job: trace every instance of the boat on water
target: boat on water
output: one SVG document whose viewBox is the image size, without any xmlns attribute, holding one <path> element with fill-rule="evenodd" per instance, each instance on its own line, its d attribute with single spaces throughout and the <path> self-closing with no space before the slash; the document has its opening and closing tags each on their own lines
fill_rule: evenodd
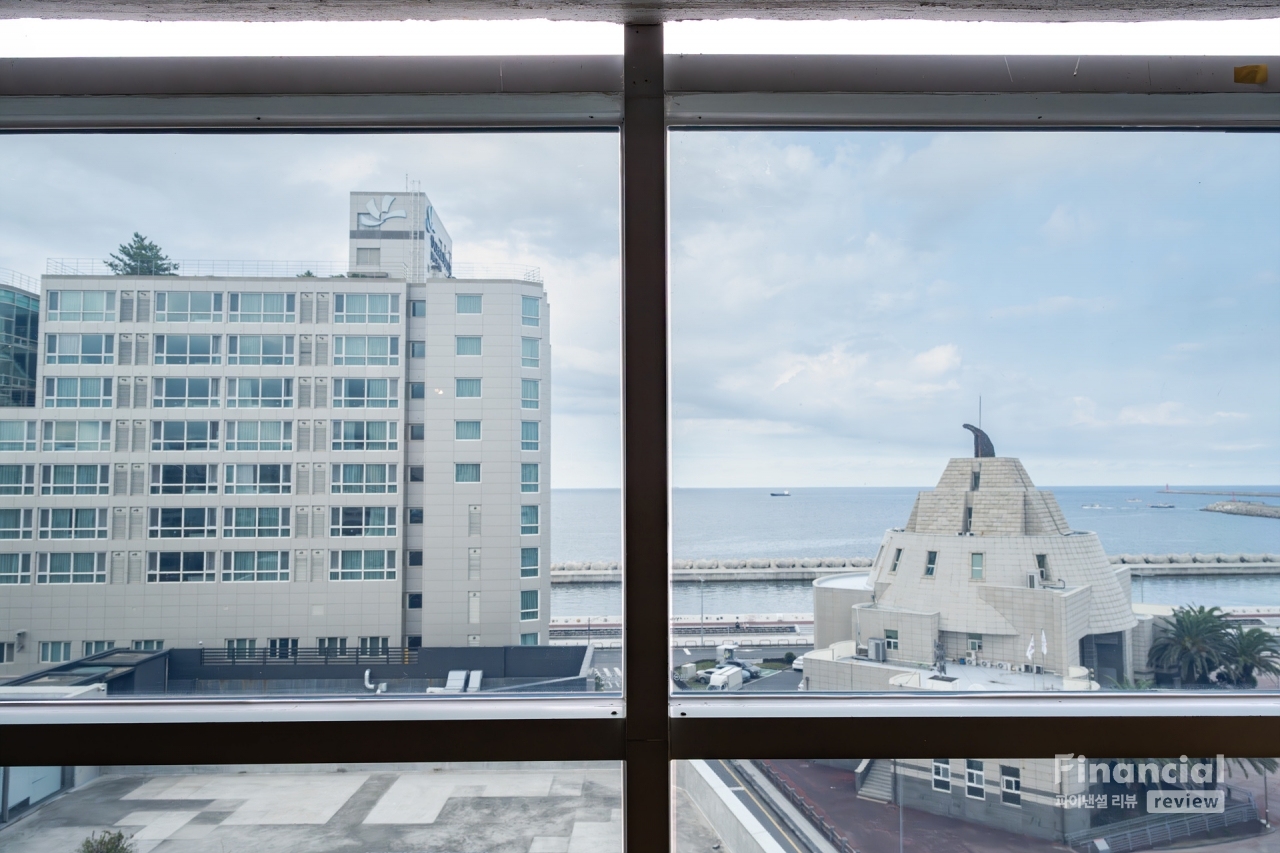
<svg viewBox="0 0 1280 853">
<path fill-rule="evenodd" d="M 1086 504 L 1082 505 L 1081 509 L 1105 509 L 1102 505 L 1095 503 L 1091 504 Z"/>
<path fill-rule="evenodd" d="M 1139 503 L 1143 502 L 1143 499 L 1139 498 L 1133 498 L 1129 499 L 1126 499 L 1126 502 L 1135 503 Z"/>
<path fill-rule="evenodd" d="M 777 497 L 787 497 L 791 496 L 789 490 L 782 490 L 784 491 L 770 492 L 770 496 Z"/>
<path fill-rule="evenodd" d="M 1155 508 L 1166 509 L 1175 508 L 1174 504 L 1164 503 L 1157 503 L 1153 504 L 1149 504 L 1150 508 Z"/>
</svg>

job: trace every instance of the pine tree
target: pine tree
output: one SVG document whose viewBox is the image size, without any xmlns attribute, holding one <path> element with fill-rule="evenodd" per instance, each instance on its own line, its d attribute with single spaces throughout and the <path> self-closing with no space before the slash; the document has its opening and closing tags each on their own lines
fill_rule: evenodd
<svg viewBox="0 0 1280 853">
<path fill-rule="evenodd" d="M 120 255 L 112 254 L 106 263 L 115 275 L 131 275 L 135 276 L 158 275 L 177 275 L 178 264 L 171 261 L 157 245 L 135 231 L 131 242 L 119 246 Z"/>
</svg>

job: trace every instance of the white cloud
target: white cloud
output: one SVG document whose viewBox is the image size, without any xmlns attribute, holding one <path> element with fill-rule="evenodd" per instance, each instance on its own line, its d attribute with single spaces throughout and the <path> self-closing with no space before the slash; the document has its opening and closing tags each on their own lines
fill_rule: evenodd
<svg viewBox="0 0 1280 853">
<path fill-rule="evenodd" d="M 946 344 L 937 346 L 915 356 L 912 360 L 912 364 L 921 372 L 927 375 L 936 376 L 959 368 L 961 361 L 959 349 L 955 344 Z"/>
<path fill-rule="evenodd" d="M 1098 230 L 1098 224 L 1088 215 L 1079 211 L 1073 211 L 1064 205 L 1058 205 L 1041 227 L 1041 232 L 1053 241 L 1062 242 L 1080 241 L 1094 235 Z"/>
<path fill-rule="evenodd" d="M 1171 426 L 1182 426 L 1191 423 L 1192 419 L 1185 412 L 1185 407 L 1181 402 L 1167 401 L 1156 404 L 1121 407 L 1115 423 L 1128 426 L 1138 425 Z"/>
</svg>

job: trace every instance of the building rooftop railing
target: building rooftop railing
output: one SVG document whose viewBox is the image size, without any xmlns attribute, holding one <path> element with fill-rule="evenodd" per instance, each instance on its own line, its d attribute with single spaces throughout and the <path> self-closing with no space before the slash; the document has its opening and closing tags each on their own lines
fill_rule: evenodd
<svg viewBox="0 0 1280 853">
<path fill-rule="evenodd" d="M 0 284 L 6 285 L 25 290 L 37 295 L 41 292 L 39 280 L 7 268 L 0 268 Z"/>
<path fill-rule="evenodd" d="M 413 280 L 404 264 L 383 265 L 376 269 L 352 270 L 347 262 L 291 260 L 223 260 L 177 259 L 162 262 L 152 271 L 146 270 L 128 273 L 134 275 L 146 275 L 192 277 L 197 276 L 259 278 L 387 278 Z M 485 264 L 460 263 L 452 265 L 452 276 L 432 275 L 428 278 L 485 279 L 512 279 L 536 283 L 542 283 L 540 268 L 528 265 L 499 263 Z M 49 258 L 46 264 L 46 275 L 71 276 L 108 276 L 117 274 L 105 259 L 89 258 Z M 28 277 L 13 272 L 12 275 L 35 282 Z M 35 291 L 39 292 L 39 283 L 34 283 Z M 0 271 L 0 283 L 4 280 Z"/>
</svg>

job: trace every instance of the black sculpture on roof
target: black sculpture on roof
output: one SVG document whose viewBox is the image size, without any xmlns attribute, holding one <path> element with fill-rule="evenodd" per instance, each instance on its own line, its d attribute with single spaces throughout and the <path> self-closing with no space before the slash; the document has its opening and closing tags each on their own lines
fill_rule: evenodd
<svg viewBox="0 0 1280 853">
<path fill-rule="evenodd" d="M 969 424 L 963 424 L 963 428 L 972 432 L 974 436 L 974 454 L 975 458 L 995 457 L 996 455 L 992 442 L 985 432 L 979 428 Z"/>
</svg>

